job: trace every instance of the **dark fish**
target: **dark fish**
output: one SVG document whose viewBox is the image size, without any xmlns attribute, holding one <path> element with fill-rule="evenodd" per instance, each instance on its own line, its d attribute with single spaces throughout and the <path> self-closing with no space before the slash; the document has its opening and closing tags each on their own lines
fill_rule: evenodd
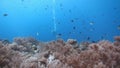
<svg viewBox="0 0 120 68">
<path fill-rule="evenodd" d="M 81 34 L 83 32 L 78 32 Z"/>
<path fill-rule="evenodd" d="M 60 34 L 59 32 L 58 36 L 62 36 L 61 32 Z"/>
<path fill-rule="evenodd" d="M 57 23 L 60 24 L 60 22 Z"/>
<path fill-rule="evenodd" d="M 74 25 L 73 29 L 75 30 L 76 28 Z"/>
<path fill-rule="evenodd" d="M 45 7 L 45 11 L 46 10 L 49 8 Z"/>
<path fill-rule="evenodd" d="M 75 20 L 71 20 L 72 24 L 74 21 Z"/>
<path fill-rule="evenodd" d="M 48 4 L 45 8 L 46 11 L 49 7 Z"/>
<path fill-rule="evenodd" d="M 8 14 L 6 13 L 4 14 L 2 15 L 4 16 L 8 16 Z"/>
<path fill-rule="evenodd" d="M 92 43 L 96 43 L 97 42 L 93 40 Z"/>
<path fill-rule="evenodd" d="M 60 33 L 56 35 L 57 40 L 58 39 L 61 38 L 62 34 Z"/>
<path fill-rule="evenodd" d="M 87 37 L 87 40 L 90 40 L 90 37 Z"/>
</svg>

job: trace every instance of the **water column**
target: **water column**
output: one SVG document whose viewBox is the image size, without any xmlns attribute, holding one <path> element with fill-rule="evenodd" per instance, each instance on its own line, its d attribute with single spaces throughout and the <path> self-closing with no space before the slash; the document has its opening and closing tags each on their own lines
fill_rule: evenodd
<svg viewBox="0 0 120 68">
<path fill-rule="evenodd" d="M 54 0 L 52 0 L 53 2 L 52 14 L 53 16 L 53 31 L 52 31 L 55 35 L 56 33 L 57 28 L 56 23 L 56 13 L 55 9 L 56 5 L 56 1 Z"/>
</svg>

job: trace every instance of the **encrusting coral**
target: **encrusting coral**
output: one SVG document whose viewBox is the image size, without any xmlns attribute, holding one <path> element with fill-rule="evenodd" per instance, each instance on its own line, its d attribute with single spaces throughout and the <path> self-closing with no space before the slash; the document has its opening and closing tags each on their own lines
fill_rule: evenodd
<svg viewBox="0 0 120 68">
<path fill-rule="evenodd" d="M 78 44 L 76 40 L 72 39 L 70 39 L 66 42 L 65 42 L 61 39 L 55 41 L 45 42 L 40 42 L 36 40 L 33 38 L 15 38 L 13 43 L 10 43 L 6 45 L 1 42 L 0 43 L 0 68 L 120 68 L 120 36 L 116 36 L 115 38 L 115 42 L 114 43 L 104 40 L 100 41 L 96 43 L 90 43 L 86 42 L 79 44 Z"/>
</svg>

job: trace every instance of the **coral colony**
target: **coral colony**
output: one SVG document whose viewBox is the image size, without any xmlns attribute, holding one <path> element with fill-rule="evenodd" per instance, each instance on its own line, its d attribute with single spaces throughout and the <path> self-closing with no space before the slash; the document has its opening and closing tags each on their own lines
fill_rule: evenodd
<svg viewBox="0 0 120 68">
<path fill-rule="evenodd" d="M 12 43 L 6 42 L 8 41 L 4 42 L 2 39 L 0 42 L 0 68 L 120 68 L 120 36 L 116 36 L 114 39 L 116 40 L 113 43 L 105 40 L 100 41 L 96 43 L 85 42 L 81 42 L 79 45 L 76 40 L 72 39 L 68 39 L 67 42 L 64 42 L 64 41 L 60 39 L 55 41 L 46 42 L 42 42 L 38 41 L 33 38 L 15 38 L 13 42 Z"/>
</svg>

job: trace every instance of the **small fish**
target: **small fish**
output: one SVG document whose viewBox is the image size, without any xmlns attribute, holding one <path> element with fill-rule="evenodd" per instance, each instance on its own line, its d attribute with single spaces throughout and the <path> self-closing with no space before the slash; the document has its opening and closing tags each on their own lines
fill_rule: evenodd
<svg viewBox="0 0 120 68">
<path fill-rule="evenodd" d="M 48 4 L 45 8 L 46 11 L 49 7 Z"/>
<path fill-rule="evenodd" d="M 90 37 L 87 37 L 87 40 L 90 40 Z"/>
<path fill-rule="evenodd" d="M 92 40 L 92 43 L 96 43 L 96 41 Z"/>
<path fill-rule="evenodd" d="M 62 34 L 60 33 L 56 35 L 57 40 L 58 39 L 61 38 Z"/>
<path fill-rule="evenodd" d="M 45 7 L 45 11 L 46 10 L 49 8 Z"/>
<path fill-rule="evenodd" d="M 101 36 L 101 39 L 104 39 L 104 36 Z"/>
<path fill-rule="evenodd" d="M 61 36 L 63 34 L 59 33 L 58 36 Z"/>
<path fill-rule="evenodd" d="M 83 32 L 78 32 L 81 34 Z"/>
<path fill-rule="evenodd" d="M 74 25 L 73 29 L 75 30 L 76 28 Z"/>
<path fill-rule="evenodd" d="M 60 22 L 57 23 L 60 24 Z"/>
<path fill-rule="evenodd" d="M 6 13 L 4 14 L 2 15 L 4 16 L 8 16 L 8 14 Z"/>
<path fill-rule="evenodd" d="M 74 21 L 75 20 L 71 20 L 72 24 Z"/>
</svg>

